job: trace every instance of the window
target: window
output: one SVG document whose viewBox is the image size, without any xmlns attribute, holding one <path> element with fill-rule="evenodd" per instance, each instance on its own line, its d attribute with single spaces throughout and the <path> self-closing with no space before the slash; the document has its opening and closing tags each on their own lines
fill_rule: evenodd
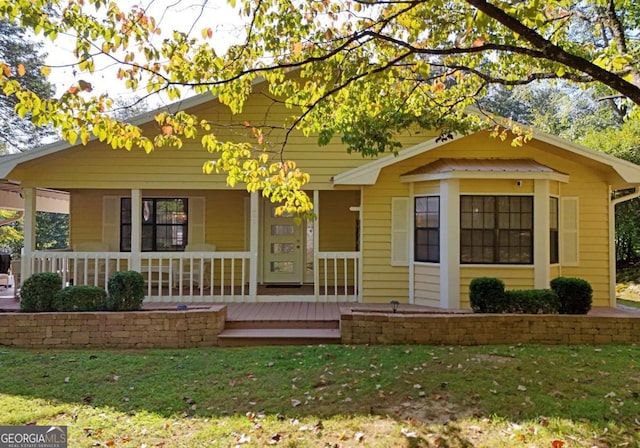
<svg viewBox="0 0 640 448">
<path fill-rule="evenodd" d="M 533 264 L 533 196 L 461 196 L 460 200 L 461 254 L 461 263 L 496 264 Z"/>
<path fill-rule="evenodd" d="M 549 207 L 550 221 L 550 263 L 554 264 L 559 262 L 559 232 L 558 203 L 558 198 L 554 197 L 550 197 Z"/>
<path fill-rule="evenodd" d="M 183 251 L 188 241 L 188 198 L 143 198 L 142 203 L 142 251 Z M 131 228 L 132 224 L 131 213 L 131 198 L 122 198 L 120 210 L 120 251 L 131 251 Z"/>
<path fill-rule="evenodd" d="M 426 262 L 439 262 L 440 246 L 440 233 L 439 229 L 440 223 L 440 198 L 437 196 L 429 196 L 425 197 L 415 197 L 415 215 L 414 226 L 415 230 L 414 247 L 414 257 L 415 261 Z"/>
</svg>

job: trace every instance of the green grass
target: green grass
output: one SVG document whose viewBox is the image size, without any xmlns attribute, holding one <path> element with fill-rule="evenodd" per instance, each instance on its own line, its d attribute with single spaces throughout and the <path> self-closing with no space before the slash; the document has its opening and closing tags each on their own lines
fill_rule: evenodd
<svg viewBox="0 0 640 448">
<path fill-rule="evenodd" d="M 5 348 L 0 354 L 0 425 L 49 424 L 69 426 L 70 446 L 259 447 L 272 445 L 286 447 L 550 447 L 563 441 L 565 447 L 590 447 L 636 446 L 640 445 L 640 348 L 636 346 L 496 346 L 472 347 L 390 346 L 384 347 L 318 346 L 221 349 L 115 351 L 36 351 Z"/>
</svg>

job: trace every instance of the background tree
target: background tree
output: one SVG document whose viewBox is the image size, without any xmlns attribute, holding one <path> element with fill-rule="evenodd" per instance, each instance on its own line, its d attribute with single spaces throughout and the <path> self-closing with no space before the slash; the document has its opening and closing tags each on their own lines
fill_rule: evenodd
<svg viewBox="0 0 640 448">
<path fill-rule="evenodd" d="M 24 70 L 24 75 L 19 77 L 18 81 L 23 88 L 31 91 L 45 99 L 52 98 L 53 88 L 40 71 L 46 56 L 41 50 L 43 44 L 38 44 L 28 39 L 24 29 L 4 20 L 0 20 L 0 59 L 9 66 L 14 67 L 19 71 Z M 38 145 L 43 138 L 55 136 L 55 132 L 49 128 L 36 127 L 30 121 L 20 117 L 14 113 L 15 106 L 19 101 L 15 95 L 6 95 L 0 91 L 0 152 L 18 152 Z"/>
<path fill-rule="evenodd" d="M 338 135 L 351 151 L 358 151 L 367 156 L 399 149 L 398 131 L 423 128 L 463 132 L 486 123 L 464 112 L 493 85 L 516 86 L 554 78 L 585 85 L 596 84 L 622 114 L 638 114 L 640 103 L 640 42 L 636 37 L 640 19 L 639 8 L 634 0 L 544 1 L 425 0 L 373 2 L 362 0 L 336 1 L 243 0 L 236 9 L 246 22 L 245 39 L 218 55 L 210 43 L 217 38 L 212 28 L 203 28 L 201 38 L 191 37 L 188 31 L 177 31 L 160 41 L 154 37 L 161 33 L 156 21 L 139 6 L 123 12 L 115 2 L 88 1 L 0 0 L 0 16 L 54 39 L 62 33 L 74 35 L 78 71 L 93 72 L 101 55 L 120 65 L 116 75 L 132 91 L 143 85 L 151 93 L 164 92 L 173 100 L 188 92 L 210 92 L 237 114 L 260 76 L 274 102 L 285 102 L 291 109 L 291 116 L 283 123 L 269 123 L 271 129 L 280 128 L 283 135 L 277 146 L 269 148 L 258 123 L 249 125 L 254 129 L 254 143 L 217 141 L 214 123 L 184 113 L 157 115 L 159 135 L 146 137 L 136 126 L 118 122 L 106 113 L 112 105 L 107 95 L 91 98 L 92 84 L 81 79 L 60 98 L 47 102 L 18 84 L 21 71 L 6 63 L 0 83 L 6 95 L 15 95 L 19 102 L 15 111 L 24 116 L 30 114 L 38 125 L 53 123 L 69 141 L 86 143 L 92 135 L 116 148 L 152 150 L 160 146 L 181 146 L 183 138 L 200 138 L 206 150 L 227 153 L 204 164 L 206 172 L 221 171 L 227 173 L 229 183 L 245 182 L 249 190 L 260 190 L 274 201 L 284 200 L 289 211 L 307 212 L 312 206 L 302 189 L 309 178 L 282 154 L 292 131 L 317 134 L 322 145 Z M 521 143 L 530 136 L 514 124 L 514 144 Z M 52 7 L 60 11 L 54 16 L 45 12 Z M 499 126 L 496 133 L 506 137 Z"/>
</svg>

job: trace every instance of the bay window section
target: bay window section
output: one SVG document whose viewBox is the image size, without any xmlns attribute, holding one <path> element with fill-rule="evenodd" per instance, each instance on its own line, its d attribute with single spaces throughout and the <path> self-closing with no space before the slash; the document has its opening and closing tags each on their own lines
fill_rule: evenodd
<svg viewBox="0 0 640 448">
<path fill-rule="evenodd" d="M 440 199 L 438 196 L 428 196 L 424 197 L 415 197 L 414 236 L 414 260 L 420 262 L 431 262 L 438 263 L 440 259 Z"/>
<path fill-rule="evenodd" d="M 183 251 L 188 241 L 188 198 L 142 198 L 142 251 L 148 252 L 153 251 Z M 120 210 L 120 251 L 131 251 L 131 198 L 122 198 Z"/>
<path fill-rule="evenodd" d="M 462 195 L 460 199 L 460 263 L 465 264 L 533 264 L 533 196 L 500 196 L 478 195 Z"/>
</svg>

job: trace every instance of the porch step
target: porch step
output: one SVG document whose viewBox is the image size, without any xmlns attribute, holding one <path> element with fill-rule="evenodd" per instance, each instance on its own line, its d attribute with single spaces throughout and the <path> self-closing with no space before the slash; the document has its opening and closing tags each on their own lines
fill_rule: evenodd
<svg viewBox="0 0 640 448">
<path fill-rule="evenodd" d="M 329 344 L 339 344 L 341 340 L 340 332 L 339 328 L 234 328 L 225 328 L 218 336 L 219 346 L 223 347 L 242 346 L 287 345 L 306 345 Z"/>
<path fill-rule="evenodd" d="M 339 329 L 339 320 L 302 320 L 280 319 L 276 320 L 272 319 L 265 319 L 263 320 L 227 320 L 225 324 L 225 329 L 259 329 L 263 330 L 274 329 L 306 329 L 310 330 L 329 329 Z"/>
</svg>

